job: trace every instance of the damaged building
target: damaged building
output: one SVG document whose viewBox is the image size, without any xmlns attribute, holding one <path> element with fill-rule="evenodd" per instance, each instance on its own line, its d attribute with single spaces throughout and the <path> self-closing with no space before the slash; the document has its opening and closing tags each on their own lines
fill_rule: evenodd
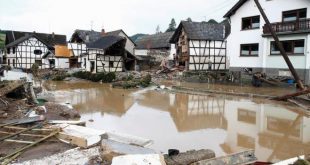
<svg viewBox="0 0 310 165">
<path fill-rule="evenodd" d="M 6 64 L 14 68 L 29 69 L 31 68 L 33 64 L 38 64 L 40 69 L 50 68 L 49 60 L 46 60 L 42 57 L 50 51 L 54 51 L 56 45 L 65 46 L 67 44 L 65 35 L 60 35 L 52 33 L 52 34 L 41 33 L 31 32 L 9 31 L 5 31 L 5 46 L 3 60 Z"/>
<path fill-rule="evenodd" d="M 148 67 L 152 67 L 152 63 L 158 63 L 165 59 L 169 60 L 173 60 L 174 56 L 176 52 L 174 44 L 172 44 L 169 42 L 174 32 L 167 32 L 165 33 L 161 33 L 150 35 L 143 36 L 139 37 L 136 41 L 137 46 L 134 50 L 134 55 L 136 56 L 137 60 L 137 65 L 139 65 L 141 70 L 146 69 L 151 69 Z"/>
<path fill-rule="evenodd" d="M 228 61 L 226 53 L 226 37 L 229 35 L 227 25 L 220 23 L 195 22 L 189 21 L 182 21 L 179 25 L 172 37 L 170 42 L 175 44 L 176 50 L 177 60 L 180 66 L 184 66 L 186 70 L 198 71 L 209 70 L 224 70 L 228 69 Z"/>
<path fill-rule="evenodd" d="M 131 40 L 123 30 L 119 30 L 115 31 L 107 32 L 102 28 L 101 32 L 90 30 L 75 30 L 68 44 L 70 51 L 72 49 L 73 57 L 70 63 L 73 63 L 79 67 L 83 68 L 86 70 L 94 73 L 99 72 L 119 72 L 127 70 L 133 70 L 135 62 L 135 58 L 133 54 L 136 44 Z"/>
</svg>

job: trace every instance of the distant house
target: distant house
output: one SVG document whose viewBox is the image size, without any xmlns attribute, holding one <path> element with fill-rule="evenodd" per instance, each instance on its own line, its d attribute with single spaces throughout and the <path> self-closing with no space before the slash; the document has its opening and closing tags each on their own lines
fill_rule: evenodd
<svg viewBox="0 0 310 165">
<path fill-rule="evenodd" d="M 173 32 L 168 32 L 166 33 L 162 33 L 150 35 L 147 35 L 139 37 L 136 41 L 137 46 L 134 50 L 134 55 L 135 55 L 137 59 L 137 63 L 141 68 L 139 69 L 147 69 L 142 66 L 147 66 L 147 67 L 151 66 L 151 63 L 161 62 L 164 58 L 169 60 L 173 60 L 173 54 L 175 54 L 176 53 L 174 44 L 172 44 L 169 42 L 173 34 Z"/>
<path fill-rule="evenodd" d="M 223 16 L 230 19 L 231 25 L 231 33 L 227 40 L 228 42 L 228 55 L 230 58 L 230 70 L 243 72 L 246 71 L 251 73 L 258 72 L 263 72 L 271 76 L 291 76 L 289 69 L 274 41 L 274 40 L 265 24 L 264 20 L 261 15 L 253 0 L 240 0 Z M 275 0 L 263 1 L 261 0 L 260 2 L 273 27 L 284 47 L 291 61 L 301 78 L 308 84 L 310 83 L 310 29 L 310 4 L 308 0 Z"/>
<path fill-rule="evenodd" d="M 70 58 L 71 58 L 73 54 L 71 50 L 69 50 L 67 46 L 61 45 L 55 45 L 53 50 L 48 51 L 46 54 L 44 54 L 42 58 L 46 61 L 45 63 L 49 64 L 49 68 L 67 69 L 71 67 L 70 64 Z"/>
<path fill-rule="evenodd" d="M 198 71 L 207 70 L 224 70 L 228 69 L 228 63 L 226 55 L 226 39 L 227 35 L 229 35 L 226 31 L 226 26 L 223 24 L 202 22 L 182 21 L 175 32 L 170 41 L 170 42 L 175 44 L 176 48 L 176 53 L 178 58 L 179 64 L 185 66 L 186 70 Z"/>
<path fill-rule="evenodd" d="M 84 30 L 76 30 L 73 34 L 68 44 L 70 50 L 72 50 L 73 56 L 77 65 L 80 67 L 92 72 L 100 72 L 104 71 L 111 72 L 129 70 L 134 68 L 135 57 L 133 55 L 135 44 L 127 35 L 123 30 L 119 30 L 110 32 L 106 32 L 103 28 L 101 32 Z"/>
<path fill-rule="evenodd" d="M 59 45 L 66 46 L 66 36 L 64 35 L 50 34 L 30 32 L 9 31 L 5 31 L 6 35 L 5 46 L 4 59 L 7 64 L 14 68 L 30 69 L 34 63 L 38 64 L 40 69 L 50 68 L 49 61 L 43 60 L 43 56 L 50 51 L 55 51 L 54 45 Z"/>
</svg>

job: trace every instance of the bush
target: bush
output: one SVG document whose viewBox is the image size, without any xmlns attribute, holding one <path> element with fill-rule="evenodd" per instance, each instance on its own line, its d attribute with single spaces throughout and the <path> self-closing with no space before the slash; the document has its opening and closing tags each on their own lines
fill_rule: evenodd
<svg viewBox="0 0 310 165">
<path fill-rule="evenodd" d="M 36 63 L 35 63 L 31 66 L 31 70 L 34 76 L 37 76 L 38 75 L 39 65 Z"/>
<path fill-rule="evenodd" d="M 150 85 L 152 78 L 150 74 L 147 75 L 141 79 L 140 84 L 142 87 L 148 87 Z"/>
<path fill-rule="evenodd" d="M 57 75 L 51 79 L 54 81 L 61 81 L 68 77 L 70 77 L 66 74 L 62 74 L 64 75 Z"/>
<path fill-rule="evenodd" d="M 73 74 L 73 76 L 79 78 L 89 80 L 94 82 L 98 82 L 101 81 L 105 83 L 109 83 L 113 81 L 116 77 L 115 73 L 112 72 L 108 73 L 103 72 L 101 73 L 92 74 L 91 72 L 81 71 L 79 72 L 77 72 Z"/>
</svg>

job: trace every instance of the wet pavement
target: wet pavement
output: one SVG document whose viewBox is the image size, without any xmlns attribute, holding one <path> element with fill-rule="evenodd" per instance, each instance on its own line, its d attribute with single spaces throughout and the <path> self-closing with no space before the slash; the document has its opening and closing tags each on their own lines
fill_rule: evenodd
<svg viewBox="0 0 310 165">
<path fill-rule="evenodd" d="M 49 91 L 53 91 L 50 94 L 54 101 L 71 103 L 81 114 L 81 120 L 86 120 L 89 127 L 130 134 L 143 137 L 154 140 L 154 144 L 149 147 L 166 153 L 168 149 L 174 148 L 184 151 L 194 149 L 210 149 L 216 152 L 216 156 L 220 156 L 249 149 L 255 149 L 255 153 L 260 161 L 266 161 L 275 162 L 300 155 L 310 152 L 310 119 L 295 112 L 298 108 L 290 105 L 280 104 L 271 101 L 257 100 L 227 96 L 207 96 L 183 94 L 175 94 L 163 91 L 156 91 L 151 89 L 133 90 L 113 89 L 107 84 L 103 84 L 87 82 L 71 83 L 73 82 L 49 82 L 44 85 Z M 250 92 L 260 92 L 260 94 L 266 94 L 270 93 L 276 95 L 288 93 L 295 90 L 293 88 L 289 90 L 272 88 L 266 88 L 236 87 L 221 85 L 208 85 L 213 89 L 236 90 L 242 90 Z M 198 84 L 184 83 L 179 85 L 188 87 L 205 88 L 207 84 Z M 177 85 L 174 83 L 166 82 L 165 85 Z"/>
</svg>

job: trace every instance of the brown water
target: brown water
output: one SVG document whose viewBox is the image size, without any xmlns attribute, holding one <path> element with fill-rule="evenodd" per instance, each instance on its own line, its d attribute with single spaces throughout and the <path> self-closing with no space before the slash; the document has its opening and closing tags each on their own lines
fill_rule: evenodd
<svg viewBox="0 0 310 165">
<path fill-rule="evenodd" d="M 310 119 L 296 112 L 297 107 L 278 105 L 270 101 L 266 102 L 263 101 L 221 96 L 217 97 L 182 94 L 174 94 L 163 91 L 147 90 L 132 90 L 114 89 L 105 84 L 89 83 L 50 82 L 46 86 L 54 95 L 55 101 L 72 103 L 73 107 L 80 111 L 82 116 L 81 120 L 87 120 L 87 127 L 90 127 L 134 135 L 154 140 L 154 144 L 149 147 L 166 153 L 169 148 L 175 148 L 184 151 L 194 149 L 210 149 L 216 152 L 216 156 L 220 156 L 244 150 L 245 148 L 255 149 L 255 153 L 259 160 L 275 162 L 310 152 Z M 288 91 L 281 89 L 271 89 L 274 94 L 285 93 Z M 229 87 L 213 85 L 214 89 L 222 88 L 226 90 L 234 90 L 231 86 Z M 204 87 L 200 84 L 184 84 L 182 85 L 193 87 Z M 257 88 L 246 87 L 246 91 L 251 90 L 255 92 Z M 88 122 L 91 118 L 95 122 Z M 267 90 L 263 94 L 271 92 Z"/>
</svg>

